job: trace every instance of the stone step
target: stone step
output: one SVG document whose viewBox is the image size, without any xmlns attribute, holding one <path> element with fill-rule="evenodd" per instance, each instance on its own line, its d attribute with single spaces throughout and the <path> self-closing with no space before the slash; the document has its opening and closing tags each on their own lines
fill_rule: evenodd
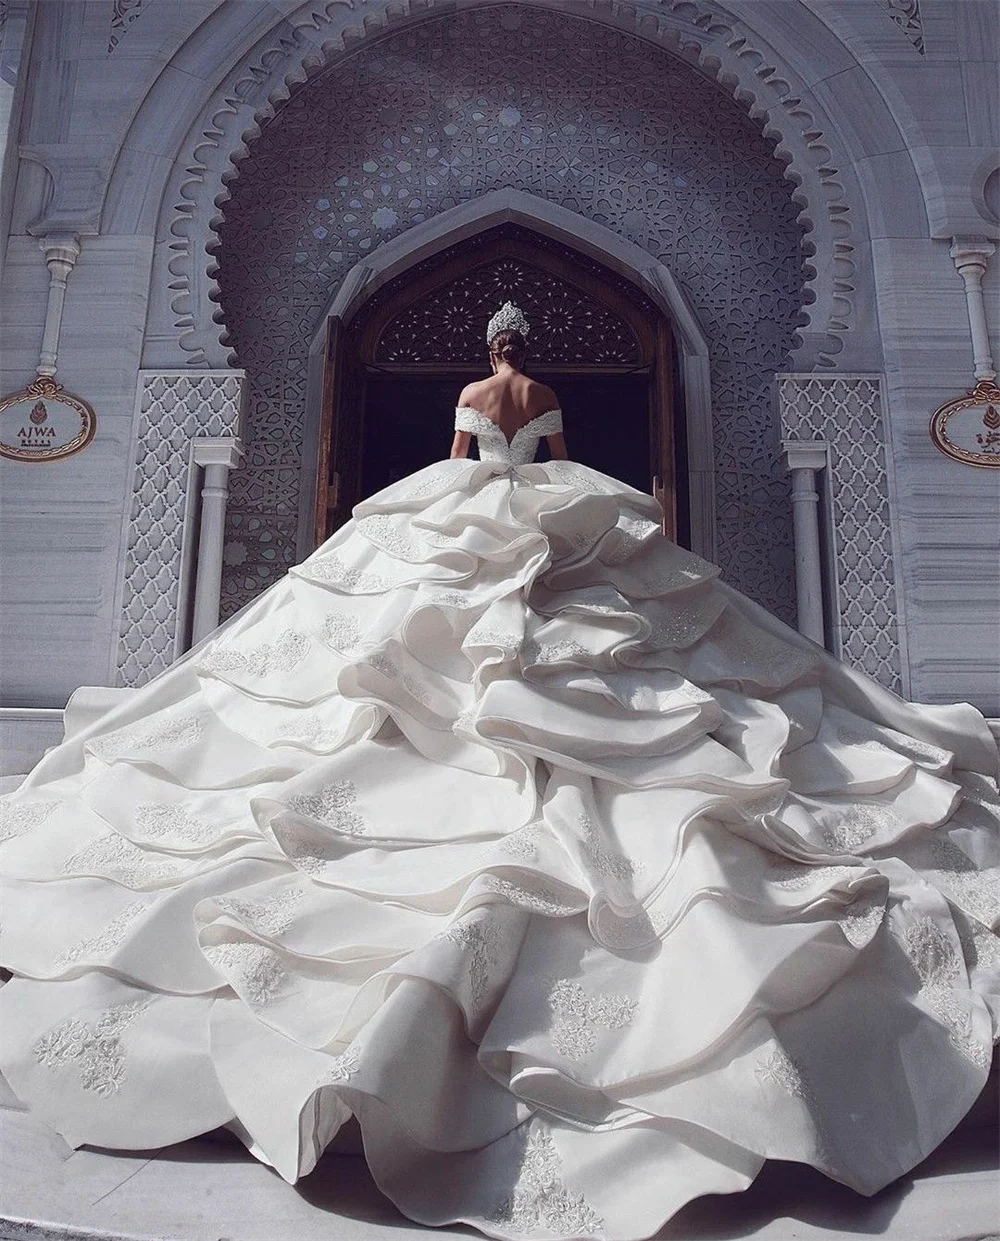
<svg viewBox="0 0 1000 1241">
<path fill-rule="evenodd" d="M 376 1188 L 361 1156 L 329 1151 L 311 1175 L 293 1187 L 248 1155 L 236 1139 L 222 1132 L 157 1151 L 127 1153 L 82 1149 L 73 1152 L 60 1138 L 23 1111 L 0 1108 L 0 1241 L 412 1241 L 420 1228 L 401 1216 Z M 865 1198 L 801 1165 L 770 1162 L 748 1192 L 726 1196 L 707 1196 L 689 1205 L 659 1234 L 663 1241 L 727 1241 L 750 1237 L 763 1241 L 844 1241 L 873 1236 L 892 1241 L 1000 1241 L 995 1126 L 982 1124 L 957 1130 L 925 1163 L 872 1198 Z M 463 1227 L 425 1230 L 433 1241 L 468 1241 L 476 1235 Z"/>
</svg>

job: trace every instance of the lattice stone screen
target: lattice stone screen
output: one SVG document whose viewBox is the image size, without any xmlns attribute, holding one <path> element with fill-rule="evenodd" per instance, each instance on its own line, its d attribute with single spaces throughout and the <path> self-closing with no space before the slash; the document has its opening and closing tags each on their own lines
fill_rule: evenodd
<svg viewBox="0 0 1000 1241">
<path fill-rule="evenodd" d="M 137 447 L 131 506 L 124 535 L 124 561 L 117 674 L 119 685 L 139 686 L 167 667 L 180 654 L 185 606 L 186 560 L 191 550 L 185 543 L 189 500 L 190 445 L 196 436 L 234 436 L 238 435 L 244 372 L 234 371 L 140 372 L 134 438 Z"/>
<path fill-rule="evenodd" d="M 886 438 L 880 375 L 784 375 L 777 376 L 780 415 L 784 439 L 827 441 L 830 446 L 830 490 L 836 577 L 835 621 L 838 631 L 837 654 L 897 693 L 904 692 L 894 554 L 886 457 Z"/>
<path fill-rule="evenodd" d="M 795 612 L 790 483 L 782 464 L 772 393 L 774 373 L 786 367 L 803 301 L 803 256 L 793 188 L 767 140 L 731 95 L 658 46 L 573 15 L 512 5 L 462 10 L 378 38 L 301 86 L 262 131 L 229 187 L 219 250 L 221 301 L 230 340 L 249 376 L 244 465 L 232 475 L 222 613 L 231 614 L 282 574 L 304 549 L 297 548 L 308 353 L 321 313 L 350 269 L 384 242 L 448 209 L 506 186 L 534 195 L 612 229 L 667 265 L 682 287 L 710 342 L 719 561 L 728 581 L 794 624 Z"/>
</svg>

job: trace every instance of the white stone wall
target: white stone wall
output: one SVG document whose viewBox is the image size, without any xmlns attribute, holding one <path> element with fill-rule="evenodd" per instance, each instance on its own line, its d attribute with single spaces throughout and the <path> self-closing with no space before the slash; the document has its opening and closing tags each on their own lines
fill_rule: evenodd
<svg viewBox="0 0 1000 1241">
<path fill-rule="evenodd" d="M 76 233 L 83 249 L 69 285 L 56 379 L 92 402 L 98 414 L 98 438 L 75 458 L 42 467 L 0 462 L 0 702 L 22 707 L 59 707 L 77 684 L 113 682 L 121 639 L 116 596 L 123 530 L 133 483 L 133 417 L 139 370 L 225 369 L 209 253 L 232 160 L 309 72 L 411 15 L 377 0 L 351 6 L 290 0 L 94 0 L 36 5 L 29 16 L 22 0 L 6 0 L 31 63 L 2 43 L 4 72 L 16 76 L 17 176 L 0 193 L 0 224 L 8 234 L 0 290 L 2 391 L 21 387 L 35 373 L 48 281 L 37 238 L 47 231 Z M 932 408 L 971 384 L 972 368 L 963 286 L 947 253 L 952 236 L 1000 237 L 1000 221 L 983 203 L 982 185 L 995 161 L 1000 123 L 995 86 L 1000 35 L 994 0 L 818 0 L 638 1 L 632 8 L 539 0 L 654 40 L 718 78 L 758 117 L 788 167 L 815 252 L 802 348 L 787 370 L 884 374 L 884 410 L 891 448 L 887 474 L 901 589 L 900 613 L 910 694 L 921 700 L 968 699 L 1000 715 L 1000 562 L 996 547 L 1000 494 L 996 473 L 959 466 L 936 451 L 926 433 Z M 994 338 L 1000 330 L 998 259 L 987 279 Z"/>
</svg>

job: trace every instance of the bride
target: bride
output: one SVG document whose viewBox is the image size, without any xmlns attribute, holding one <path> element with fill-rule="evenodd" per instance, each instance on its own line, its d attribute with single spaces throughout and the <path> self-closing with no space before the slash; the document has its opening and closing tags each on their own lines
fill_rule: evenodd
<svg viewBox="0 0 1000 1241">
<path fill-rule="evenodd" d="M 492 1238 L 646 1238 L 693 1196 L 745 1189 L 768 1158 L 801 1161 L 868 1196 L 918 1163 L 954 1128 L 984 1088 L 1000 1012 L 997 745 L 974 707 L 910 705 L 844 665 L 721 582 L 716 567 L 662 538 L 655 500 L 567 458 L 557 397 L 521 372 L 528 323 L 508 302 L 487 327 L 494 375 L 462 391 L 451 455 L 357 505 L 353 520 L 233 621 L 126 702 L 75 726 L 3 805 L 4 864 L 2 1069 L 16 1094 L 72 1144 L 151 1149 L 226 1125 L 289 1182 L 308 1174 L 343 1122 L 357 1116 L 374 1179 L 405 1214 L 429 1226 L 464 1220 Z M 553 460 L 533 462 L 543 436 Z"/>
</svg>

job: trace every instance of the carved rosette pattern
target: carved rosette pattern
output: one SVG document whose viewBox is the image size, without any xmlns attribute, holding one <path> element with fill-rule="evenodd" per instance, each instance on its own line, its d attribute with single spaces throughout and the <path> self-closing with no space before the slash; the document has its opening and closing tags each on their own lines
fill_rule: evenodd
<svg viewBox="0 0 1000 1241">
<path fill-rule="evenodd" d="M 196 436 L 235 436 L 238 432 L 243 378 L 239 372 L 140 372 L 136 461 L 126 540 L 117 671 L 119 684 L 136 687 L 165 669 L 176 658 L 185 519 L 189 477 L 191 440 Z"/>
<path fill-rule="evenodd" d="M 840 635 L 841 657 L 897 693 L 903 693 L 897 601 L 880 377 L 876 376 L 826 376 L 810 375 L 782 375 L 777 385 L 784 439 L 825 440 L 830 444 L 830 481 L 837 584 L 836 612 Z"/>
<path fill-rule="evenodd" d="M 599 303 L 563 281 L 514 259 L 506 258 L 478 268 L 401 313 L 382 334 L 376 350 L 376 362 L 484 362 L 486 346 L 483 328 L 496 308 L 510 298 L 519 306 L 531 307 L 529 353 L 552 364 L 577 362 L 640 364 L 641 357 L 639 344 L 630 326 Z"/>
<path fill-rule="evenodd" d="M 562 14 L 507 6 L 466 11 L 385 36 L 298 89 L 253 144 L 232 187 L 221 230 L 219 284 L 231 342 L 251 377 L 245 466 L 232 479 L 223 615 L 229 615 L 281 574 L 290 557 L 298 504 L 307 352 L 320 310 L 350 267 L 380 244 L 441 211 L 502 186 L 514 186 L 589 217 L 642 246 L 671 269 L 696 307 L 711 341 L 718 495 L 719 559 L 728 580 L 788 621 L 794 617 L 790 504 L 769 397 L 773 374 L 786 362 L 803 302 L 803 258 L 791 187 L 763 137 L 732 98 L 663 50 L 634 36 Z"/>
</svg>

